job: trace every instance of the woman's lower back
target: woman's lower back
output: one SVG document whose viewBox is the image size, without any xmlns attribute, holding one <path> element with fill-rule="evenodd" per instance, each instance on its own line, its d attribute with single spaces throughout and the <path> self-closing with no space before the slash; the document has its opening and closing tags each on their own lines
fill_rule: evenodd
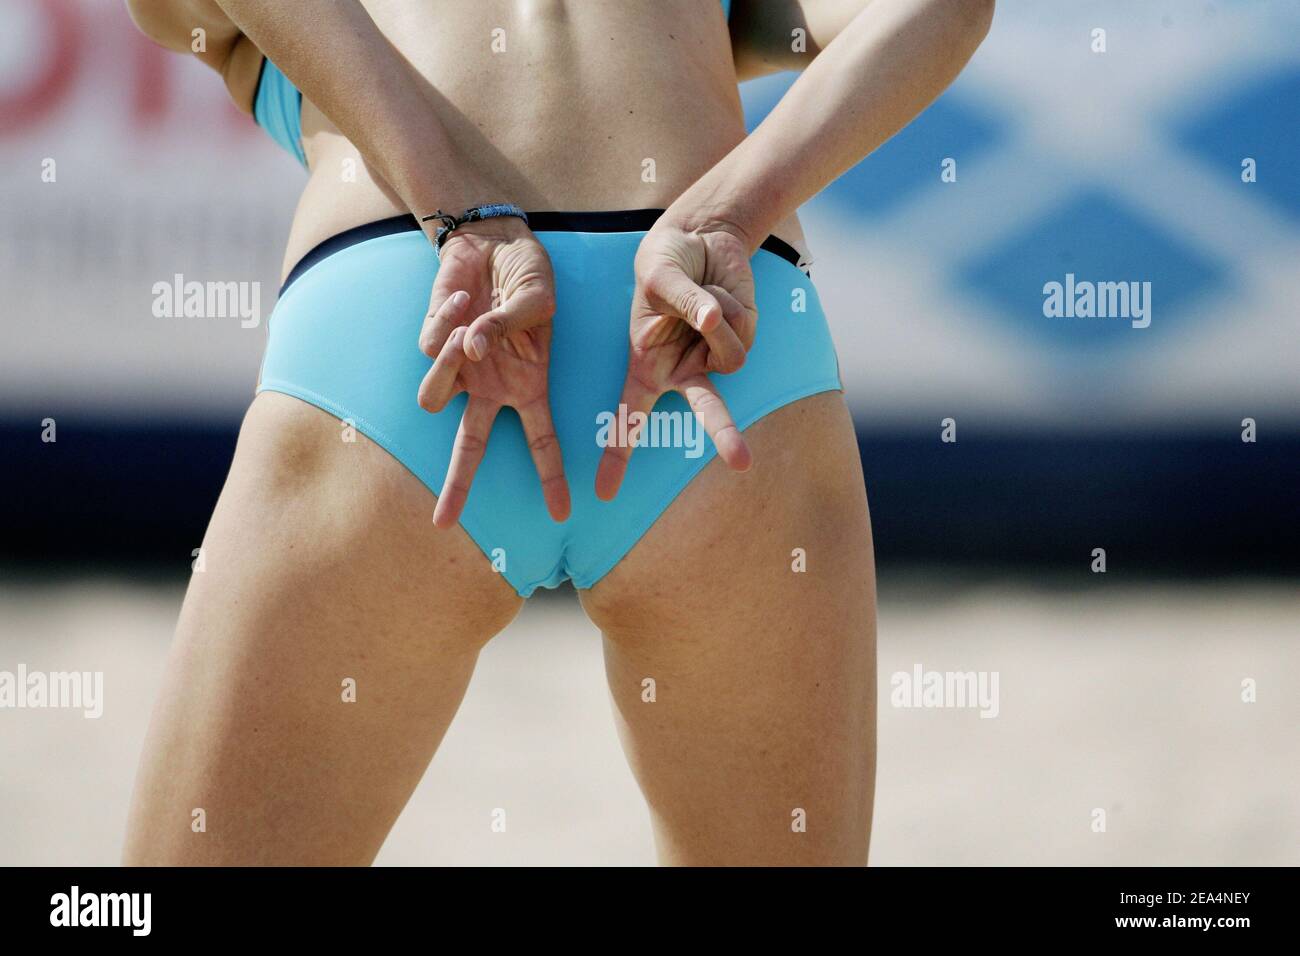
<svg viewBox="0 0 1300 956">
<path fill-rule="evenodd" d="M 382 31 L 424 80 L 430 111 L 487 180 L 524 208 L 571 211 L 664 208 L 746 135 L 726 22 L 719 0 L 658 0 L 650 4 L 615 0 L 485 0 L 412 4 L 393 0 L 366 0 L 365 6 Z M 303 144 L 313 170 L 295 218 L 285 262 L 286 270 L 319 241 L 357 225 L 406 212 L 395 196 L 369 173 L 356 150 L 311 103 L 303 102 Z M 800 249 L 803 241 L 794 217 L 773 232 Z"/>
</svg>

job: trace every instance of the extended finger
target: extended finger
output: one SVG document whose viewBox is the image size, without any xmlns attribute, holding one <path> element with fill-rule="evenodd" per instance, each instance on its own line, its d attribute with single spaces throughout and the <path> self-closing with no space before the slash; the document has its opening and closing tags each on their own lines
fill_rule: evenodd
<svg viewBox="0 0 1300 956">
<path fill-rule="evenodd" d="M 570 495 L 565 476 L 561 451 L 547 400 L 543 397 L 532 403 L 516 409 L 541 483 L 545 503 L 552 519 L 560 523 L 569 517 L 571 509 Z"/>
<path fill-rule="evenodd" d="M 447 474 L 436 504 L 433 521 L 437 528 L 450 528 L 458 521 L 468 498 L 469 490 L 478 467 L 483 458 L 493 422 L 501 406 L 486 399 L 471 397 L 467 404 L 457 433 Z"/>
<path fill-rule="evenodd" d="M 752 463 L 752 455 L 740 431 L 735 424 L 725 403 L 715 386 L 704 374 L 684 382 L 677 389 L 686 399 L 697 419 L 715 444 L 720 458 L 733 470 L 742 471 L 748 470 Z"/>
<path fill-rule="evenodd" d="M 630 368 L 624 386 L 619 407 L 612 422 L 608 423 L 608 433 L 604 441 L 605 450 L 599 463 L 595 483 L 597 498 L 608 501 L 615 497 L 624 478 L 635 442 L 661 392 L 638 380 Z"/>
</svg>

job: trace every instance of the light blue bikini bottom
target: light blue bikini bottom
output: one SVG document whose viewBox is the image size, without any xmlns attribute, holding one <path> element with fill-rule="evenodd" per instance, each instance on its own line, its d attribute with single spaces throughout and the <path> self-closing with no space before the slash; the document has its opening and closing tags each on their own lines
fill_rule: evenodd
<svg viewBox="0 0 1300 956">
<path fill-rule="evenodd" d="M 553 261 L 557 298 L 549 377 L 551 408 L 572 498 L 572 516 L 561 524 L 550 519 L 518 416 L 507 407 L 497 418 L 461 519 L 462 527 L 521 596 L 571 580 L 577 588 L 590 588 L 618 563 L 717 451 L 679 394 L 660 398 L 642 444 L 636 448 L 617 498 L 607 503 L 594 496 L 594 480 L 611 414 L 618 408 L 627 366 L 629 312 L 634 289 L 633 260 L 640 242 L 661 209 L 620 212 L 529 214 L 533 230 Z M 417 406 L 417 390 L 432 362 L 417 346 L 439 260 L 411 217 L 398 217 L 347 231 L 319 245 L 292 270 L 269 321 L 269 336 L 258 389 L 292 395 L 343 420 L 389 452 L 436 495 L 443 483 L 466 399 L 463 393 L 434 415 Z M 755 343 L 738 373 L 711 376 L 741 430 L 775 409 L 812 394 L 841 389 L 836 353 L 816 291 L 790 246 L 770 237 L 752 258 L 759 318 Z"/>
</svg>

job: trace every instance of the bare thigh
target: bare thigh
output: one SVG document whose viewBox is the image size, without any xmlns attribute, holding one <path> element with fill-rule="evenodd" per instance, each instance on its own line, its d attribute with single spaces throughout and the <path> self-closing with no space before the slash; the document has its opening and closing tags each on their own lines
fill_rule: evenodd
<svg viewBox="0 0 1300 956">
<path fill-rule="evenodd" d="M 604 634 L 607 673 L 624 748 L 650 807 L 661 862 L 669 864 L 865 864 L 867 856 L 875 772 L 875 596 L 872 545 L 863 479 L 851 421 L 839 392 L 803 399 L 762 419 L 745 432 L 756 461 L 750 472 L 737 475 L 715 460 L 694 480 L 621 563 L 584 596 L 584 605 Z"/>
<path fill-rule="evenodd" d="M 124 853 L 127 864 L 363 864 L 371 861 L 424 771 L 462 699 L 479 651 L 516 613 L 521 601 L 460 528 L 439 532 L 431 523 L 435 497 L 397 462 L 361 435 L 346 443 L 340 422 L 314 407 L 274 393 L 258 396 L 245 419 L 234 462 L 202 545 L 202 569 L 192 576 L 139 770 Z"/>
</svg>

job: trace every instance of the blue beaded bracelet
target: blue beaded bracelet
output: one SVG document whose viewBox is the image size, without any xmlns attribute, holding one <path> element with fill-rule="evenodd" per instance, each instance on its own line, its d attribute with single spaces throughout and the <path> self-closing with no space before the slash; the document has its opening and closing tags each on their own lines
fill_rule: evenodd
<svg viewBox="0 0 1300 956">
<path fill-rule="evenodd" d="M 436 219 L 442 224 L 435 236 L 435 248 L 439 255 L 446 238 L 457 228 L 462 225 L 494 218 L 507 217 L 521 218 L 528 225 L 528 215 L 518 206 L 512 203 L 491 203 L 470 207 L 459 217 L 452 216 L 439 209 L 433 214 L 421 218 L 421 223 Z"/>
</svg>

